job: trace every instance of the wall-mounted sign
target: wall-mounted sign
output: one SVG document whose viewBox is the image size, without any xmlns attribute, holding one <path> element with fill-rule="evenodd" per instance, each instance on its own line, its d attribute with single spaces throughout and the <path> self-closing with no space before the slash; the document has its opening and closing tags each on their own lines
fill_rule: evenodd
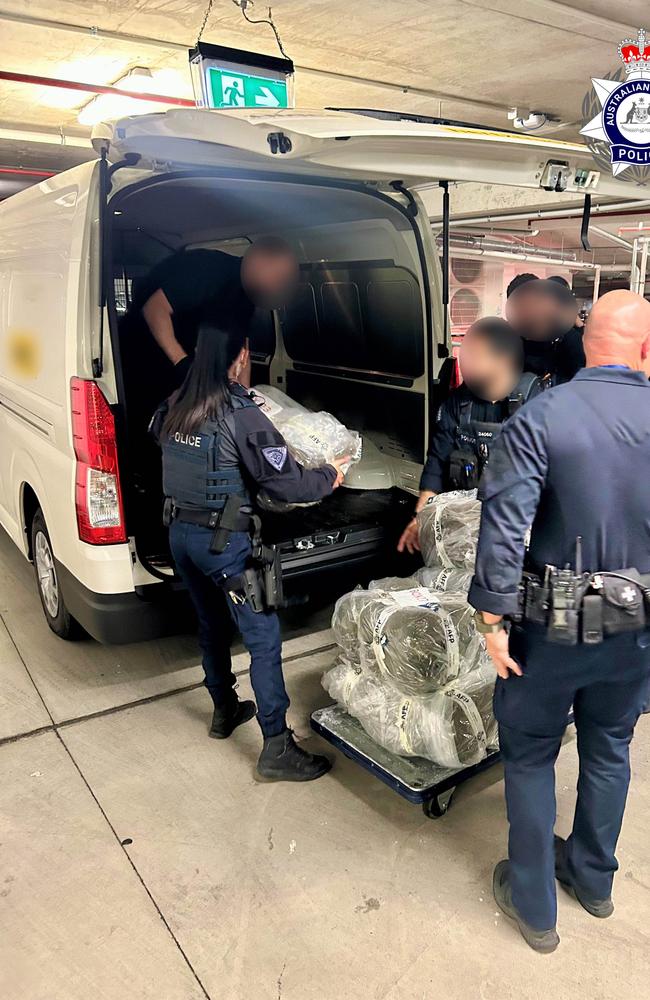
<svg viewBox="0 0 650 1000">
<path fill-rule="evenodd" d="M 294 106 L 293 92 L 294 66 L 291 60 L 199 42 L 196 48 L 190 50 L 189 56 L 195 99 L 198 107 L 219 108 L 285 108 Z"/>
</svg>

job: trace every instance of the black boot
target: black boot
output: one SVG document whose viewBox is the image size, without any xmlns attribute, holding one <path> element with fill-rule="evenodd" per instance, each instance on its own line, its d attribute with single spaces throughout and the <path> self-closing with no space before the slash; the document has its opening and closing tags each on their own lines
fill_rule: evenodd
<svg viewBox="0 0 650 1000">
<path fill-rule="evenodd" d="M 555 927 L 540 931 L 529 926 L 513 905 L 509 876 L 509 862 L 505 860 L 498 863 L 493 873 L 493 889 L 495 901 L 506 915 L 515 921 L 522 936 L 528 945 L 534 950 L 543 954 L 549 954 L 556 950 L 559 944 L 559 938 Z"/>
<path fill-rule="evenodd" d="M 603 919 L 612 915 L 614 911 L 614 906 L 611 896 L 604 899 L 596 899 L 590 896 L 577 886 L 571 875 L 566 858 L 566 851 L 567 841 L 555 834 L 554 839 L 555 861 L 555 876 L 557 880 L 569 893 L 573 895 L 585 910 L 594 916 Z"/>
<path fill-rule="evenodd" d="M 327 757 L 306 752 L 297 745 L 294 739 L 292 730 L 287 729 L 278 735 L 264 738 L 264 746 L 257 765 L 258 775 L 269 780 L 300 782 L 314 780 L 326 774 L 331 768 L 332 764 Z"/>
<path fill-rule="evenodd" d="M 251 720 L 256 715 L 256 705 L 252 700 L 239 701 L 236 697 L 224 707 L 215 707 L 209 732 L 210 737 L 216 739 L 227 739 L 237 727 Z"/>
</svg>

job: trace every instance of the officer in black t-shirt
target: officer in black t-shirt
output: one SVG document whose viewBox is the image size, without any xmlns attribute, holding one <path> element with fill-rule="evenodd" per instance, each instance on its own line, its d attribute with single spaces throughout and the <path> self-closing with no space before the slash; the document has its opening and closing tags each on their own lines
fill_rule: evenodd
<svg viewBox="0 0 650 1000">
<path fill-rule="evenodd" d="M 298 279 L 298 263 L 289 245 L 276 237 L 263 237 L 252 244 L 241 258 L 216 250 L 200 249 L 176 252 L 160 262 L 134 289 L 132 305 L 120 325 L 120 346 L 126 397 L 130 447 L 132 496 L 142 545 L 150 551 L 159 551 L 158 523 L 150 514 L 160 509 L 160 453 L 146 431 L 158 404 L 182 385 L 191 365 L 200 322 L 205 319 L 214 329 L 233 328 L 241 331 L 246 338 L 255 308 L 275 309 L 289 299 Z M 242 383 L 249 381 L 245 368 L 241 376 Z"/>
<path fill-rule="evenodd" d="M 285 304 L 297 284 L 298 268 L 296 258 L 288 244 L 276 237 L 265 237 L 253 243 L 241 259 L 218 250 L 198 249 L 175 253 L 156 266 L 136 290 L 132 310 L 143 317 L 155 341 L 176 369 L 175 380 L 179 386 L 186 374 L 195 345 L 199 320 L 204 317 L 216 324 L 230 324 L 247 331 L 256 307 L 271 309 Z"/>
</svg>

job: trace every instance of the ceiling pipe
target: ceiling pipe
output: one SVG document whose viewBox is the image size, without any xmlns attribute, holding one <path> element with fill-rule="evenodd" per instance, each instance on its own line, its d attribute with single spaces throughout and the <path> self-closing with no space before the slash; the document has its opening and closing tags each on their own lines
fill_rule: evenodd
<svg viewBox="0 0 650 1000">
<path fill-rule="evenodd" d="M 183 52 L 186 58 L 190 47 L 187 43 L 169 41 L 153 37 L 139 35 L 70 22 L 59 21 L 6 11 L 0 9 L 0 19 L 16 23 L 80 34 L 96 39 L 106 39 L 125 43 Z M 441 92 L 408 84 L 362 77 L 297 63 L 294 68 L 310 75 L 407 94 L 483 108 L 507 114 L 508 106 L 494 102 Z"/>
<path fill-rule="evenodd" d="M 627 251 L 631 253 L 633 252 L 633 245 L 628 241 L 597 226 L 591 225 L 590 227 L 590 231 L 615 244 L 622 247 Z"/>
<path fill-rule="evenodd" d="M 513 242 L 500 241 L 491 237 L 480 239 L 471 238 L 467 241 L 457 242 L 458 234 L 452 234 L 451 241 L 451 246 L 454 251 L 462 249 L 482 249 L 488 251 L 501 251 L 513 253 L 519 256 L 524 253 L 529 257 L 548 257 L 548 249 L 543 247 L 537 247 L 526 245 L 519 246 Z M 555 257 L 558 261 L 562 260 L 571 263 L 577 259 L 575 254 L 569 251 L 556 251 Z M 437 243 L 441 242 L 438 237 Z"/>
<path fill-rule="evenodd" d="M 531 254 L 520 254 L 503 251 L 462 248 L 453 247 L 453 255 L 457 257 L 475 256 L 518 261 L 535 262 L 539 264 L 546 264 L 566 268 L 570 270 L 597 270 L 601 265 L 573 260 L 566 260 L 555 257 L 541 257 Z"/>
<path fill-rule="evenodd" d="M 54 176 L 54 172 L 50 171 L 22 168 L 0 167 L 0 175 L 17 175 L 23 177 L 32 177 L 49 178 Z"/>
<path fill-rule="evenodd" d="M 465 225 L 471 226 L 479 224 L 484 225 L 498 222 L 523 221 L 535 221 L 545 219 L 568 219 L 572 218 L 581 219 L 583 210 L 574 207 L 565 210 L 551 209 L 530 209 L 526 212 L 506 213 L 478 216 L 452 217 L 451 225 L 455 227 Z M 624 214 L 623 210 L 628 209 L 636 210 L 650 208 L 650 200 L 629 201 L 597 204 L 592 206 L 592 215 L 609 216 L 620 214 Z M 439 223 L 439 218 L 431 219 L 432 225 Z"/>
<path fill-rule="evenodd" d="M 176 106 L 196 108 L 195 101 L 181 98 L 148 93 L 143 93 L 122 89 L 114 86 L 94 84 L 22 73 L 18 73 L 0 70 L 0 80 L 19 83 L 77 91 L 94 94 L 107 94 L 115 96 L 122 96 L 133 100 L 150 102 Z"/>
<path fill-rule="evenodd" d="M 38 143 L 68 147 L 82 148 L 88 151 L 90 159 L 94 157 L 88 136 L 69 135 L 61 130 L 53 131 L 39 131 L 31 129 L 24 129 L 13 126 L 9 127 L 0 125 L 0 140 L 6 140 L 15 142 Z"/>
</svg>

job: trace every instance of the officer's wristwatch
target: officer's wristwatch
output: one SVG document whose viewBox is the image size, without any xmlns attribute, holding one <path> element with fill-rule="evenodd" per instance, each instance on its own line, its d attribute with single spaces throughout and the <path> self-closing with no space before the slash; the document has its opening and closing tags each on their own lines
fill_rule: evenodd
<svg viewBox="0 0 650 1000">
<path fill-rule="evenodd" d="M 502 620 L 493 624 L 487 624 L 484 620 L 482 611 L 475 610 L 473 617 L 477 631 L 482 635 L 495 634 L 505 629 L 505 622 Z"/>
</svg>

